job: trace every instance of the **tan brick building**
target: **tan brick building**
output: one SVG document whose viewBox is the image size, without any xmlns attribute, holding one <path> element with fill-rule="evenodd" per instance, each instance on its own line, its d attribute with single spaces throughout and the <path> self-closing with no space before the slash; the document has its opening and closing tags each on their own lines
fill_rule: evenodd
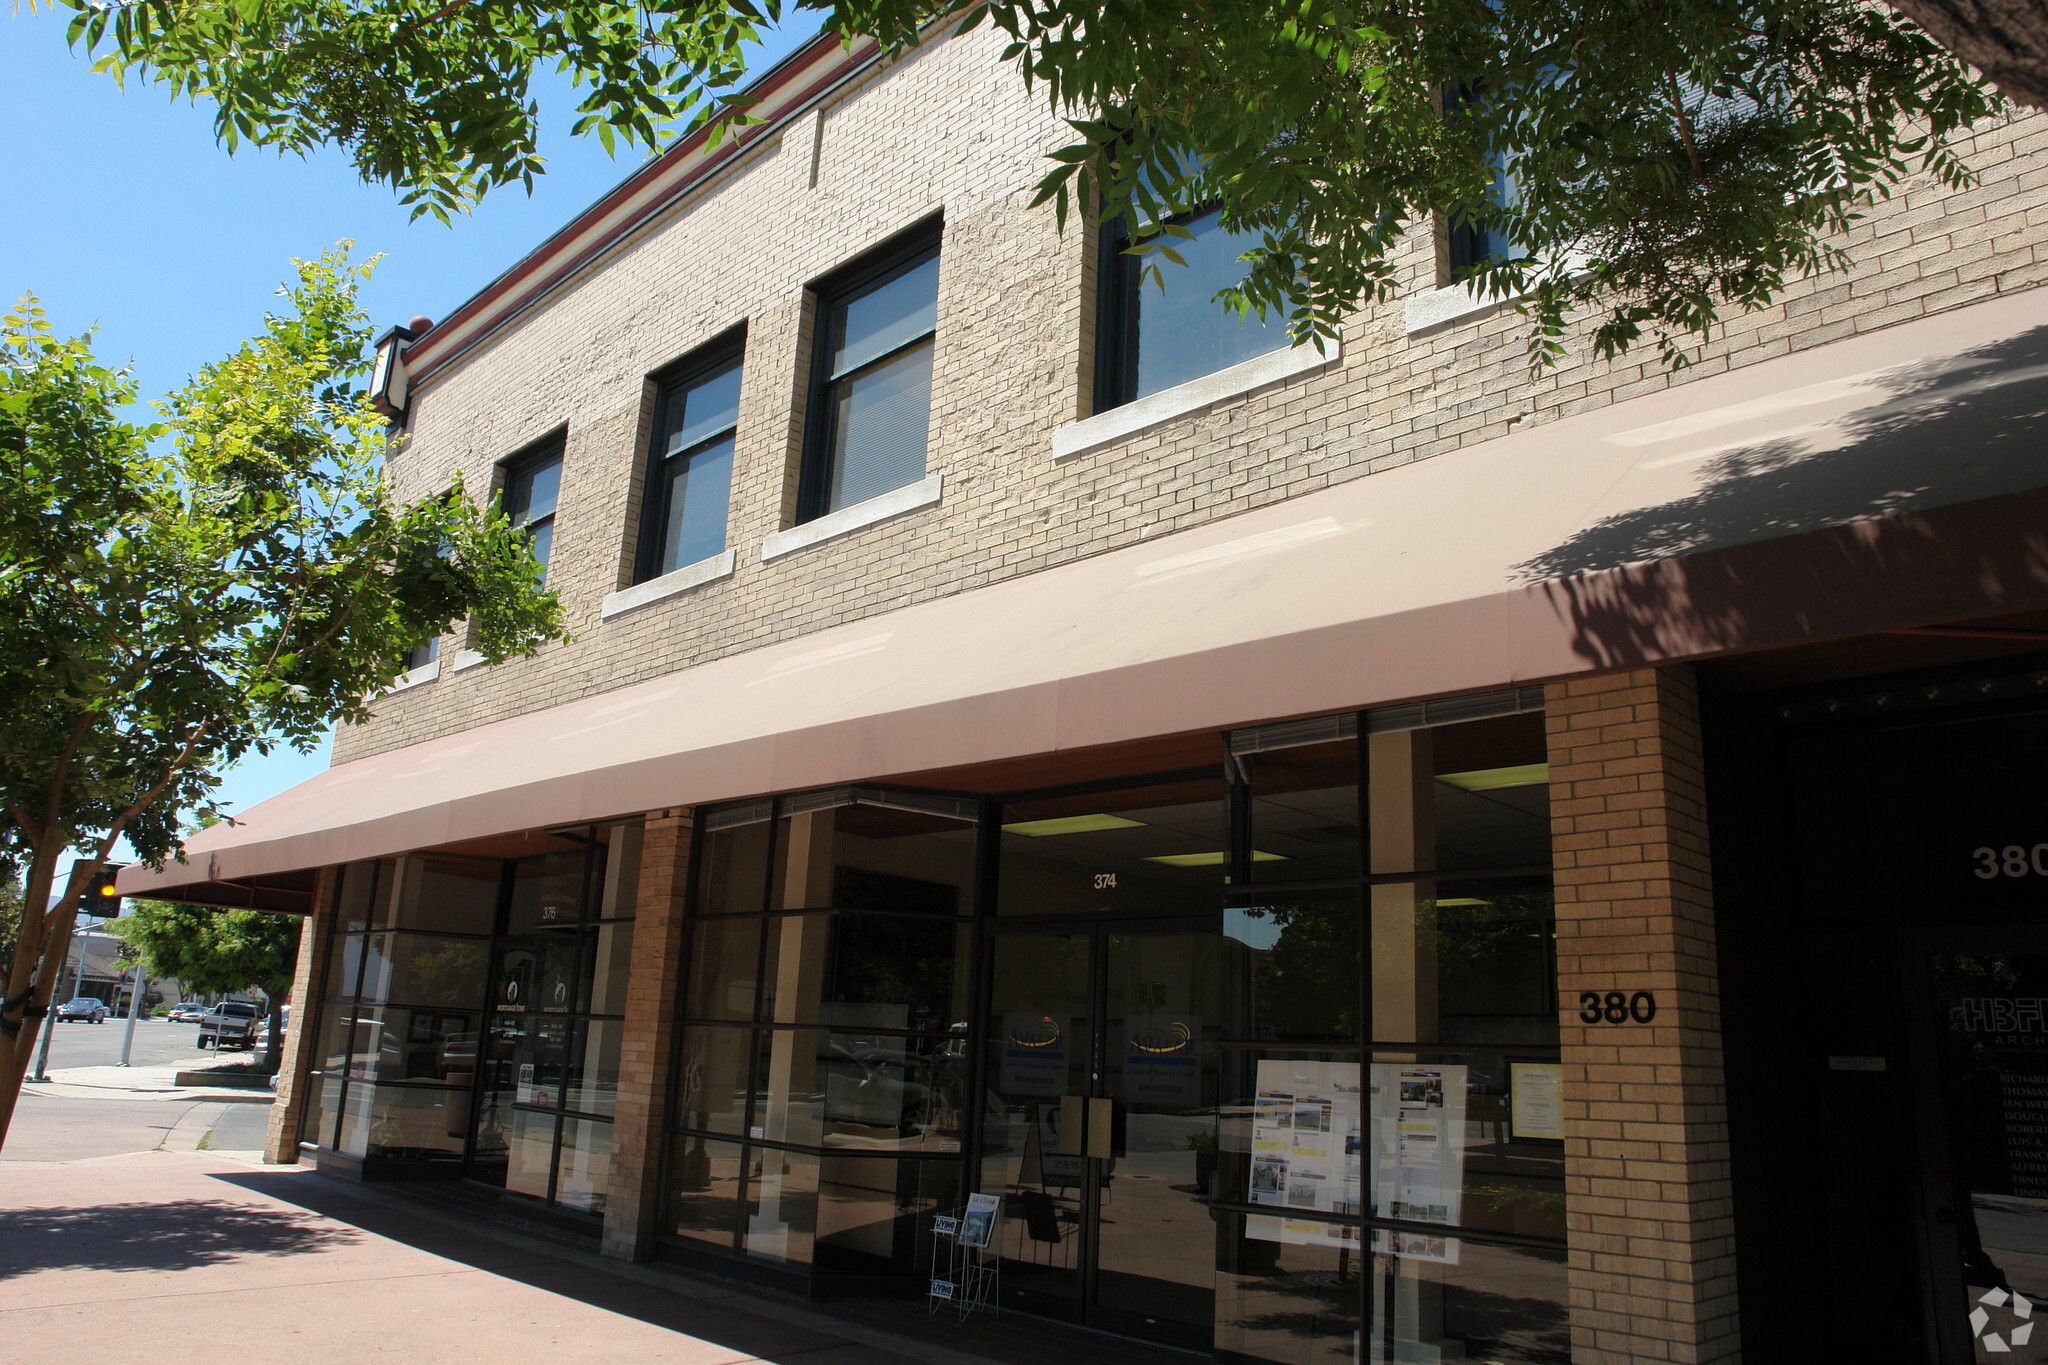
<svg viewBox="0 0 2048 1365">
<path fill-rule="evenodd" d="M 191 842 L 189 865 L 127 874 L 123 889 L 309 914 L 291 1066 L 279 1089 L 272 1154 L 352 1178 L 465 1181 L 499 1217 L 587 1238 L 607 1254 L 839 1293 L 925 1291 L 939 1222 L 988 1195 L 1002 1306 L 1235 1359 L 1281 1362 L 1959 1361 L 2048 1359 L 2029 1327 L 2048 1276 L 2048 863 L 2048 123 L 2029 117 L 1982 128 L 1967 151 L 1979 188 L 1916 185 L 1856 230 L 1856 271 L 1794 287 L 1781 307 L 1735 319 L 1687 371 L 1586 358 L 1531 378 L 1519 316 L 1452 287 L 1449 236 L 1418 231 L 1402 260 L 1407 297 L 1359 312 L 1327 355 L 1212 308 L 1236 249 L 1199 216 L 1186 277 L 1139 292 L 1114 245 L 1025 206 L 1057 127 L 978 32 L 889 63 L 821 41 L 762 78 L 759 128 L 715 150 L 691 141 L 647 166 L 449 317 L 385 337 L 378 393 L 408 437 L 388 472 L 407 497 L 486 488 L 537 537 L 574 638 L 491 668 L 456 634 L 422 647 L 371 723 L 338 735 L 332 771 Z"/>
</svg>

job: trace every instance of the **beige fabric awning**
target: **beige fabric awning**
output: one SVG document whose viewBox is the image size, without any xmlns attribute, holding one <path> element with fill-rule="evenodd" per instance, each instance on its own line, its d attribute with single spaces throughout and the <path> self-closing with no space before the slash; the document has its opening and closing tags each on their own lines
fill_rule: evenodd
<svg viewBox="0 0 2048 1365">
<path fill-rule="evenodd" d="M 788 641 L 647 682 L 336 767 L 189 841 L 189 865 L 123 873 L 124 893 L 257 877 L 535 827 L 1542 680 L 1584 671 L 2048 606 L 2048 492 L 2048 373 L 2048 289 L 2009 296 L 1713 376 L 1124 549 Z"/>
</svg>

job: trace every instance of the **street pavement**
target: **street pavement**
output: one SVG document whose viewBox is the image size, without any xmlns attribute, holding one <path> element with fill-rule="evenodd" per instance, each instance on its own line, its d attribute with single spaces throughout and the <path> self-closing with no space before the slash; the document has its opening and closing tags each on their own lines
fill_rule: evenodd
<svg viewBox="0 0 2048 1365">
<path fill-rule="evenodd" d="M 842 1302 L 823 1310 L 798 1299 L 662 1267 L 632 1265 L 512 1232 L 440 1207 L 402 1186 L 365 1186 L 318 1176 L 305 1167 L 263 1167 L 259 1156 L 270 1096 L 174 1087 L 167 1062 L 146 1068 L 84 1067 L 53 1072 L 52 1084 L 25 1090 L 0 1159 L 0 1352 L 41 1365 L 101 1365 L 109 1359 L 287 1353 L 293 1365 L 326 1365 L 392 1358 L 487 1365 L 616 1365 L 623 1360 L 699 1365 L 870 1365 L 1092 1365 L 1100 1361 L 1176 1363 L 1187 1358 L 1024 1319 L 933 1320 L 912 1302 Z"/>
<path fill-rule="evenodd" d="M 49 1066 L 53 1070 L 85 1066 L 114 1065 L 119 1059 L 126 1020 L 117 1018 L 97 1025 L 80 1022 L 56 1024 L 50 1036 Z M 136 1021 L 131 1059 L 133 1065 L 150 1065 L 184 1059 L 195 1065 L 211 1065 L 215 1059 L 211 1051 L 202 1052 L 197 1045 L 197 1025 L 146 1019 Z M 223 1057 L 242 1060 L 247 1054 L 230 1052 Z"/>
</svg>

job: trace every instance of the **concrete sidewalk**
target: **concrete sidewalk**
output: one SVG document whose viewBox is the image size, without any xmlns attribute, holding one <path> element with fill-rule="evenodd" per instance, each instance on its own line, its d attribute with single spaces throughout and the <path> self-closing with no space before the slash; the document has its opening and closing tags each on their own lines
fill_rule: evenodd
<svg viewBox="0 0 2048 1365">
<path fill-rule="evenodd" d="M 117 1092 L 173 1098 L 228 1098 L 244 1095 L 269 1095 L 267 1089 L 220 1086 L 181 1086 L 174 1080 L 179 1071 L 204 1069 L 221 1064 L 224 1059 L 214 1054 L 198 1053 L 191 1057 L 160 1064 L 125 1067 L 108 1065 L 50 1069 L 48 1082 L 27 1082 L 27 1089 L 40 1093 L 60 1095 L 93 1095 Z"/>
<path fill-rule="evenodd" d="M 49 1365 L 100 1365 L 109 1359 L 287 1350 L 293 1365 L 394 1358 L 501 1365 L 650 1361 L 697 1365 L 870 1365 L 901 1361 L 967 1365 L 1188 1359 L 1012 1317 L 959 1324 L 931 1320 L 907 1304 L 833 1304 L 828 1311 L 797 1300 L 660 1269 L 603 1262 L 586 1253 L 463 1222 L 390 1192 L 348 1186 L 297 1168 L 259 1168 L 207 1152 L 156 1151 L 62 1162 L 12 1161 L 0 1165 L 0 1338 L 9 1357 Z"/>
</svg>

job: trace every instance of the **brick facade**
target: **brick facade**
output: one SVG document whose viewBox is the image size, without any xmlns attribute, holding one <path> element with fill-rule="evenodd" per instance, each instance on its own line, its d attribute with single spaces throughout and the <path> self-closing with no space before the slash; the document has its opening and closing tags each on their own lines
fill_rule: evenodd
<svg viewBox="0 0 2048 1365">
<path fill-rule="evenodd" d="M 295 1020 L 301 1025 L 286 1030 L 265 1144 L 264 1160 L 270 1164 L 295 1164 L 299 1158 L 299 1139 L 305 1112 L 321 1082 L 316 1075 L 318 1039 L 313 1023 L 321 1003 L 331 945 L 339 869 L 327 866 L 318 871 L 311 907 L 302 924 L 291 995 Z"/>
<path fill-rule="evenodd" d="M 685 954 L 684 909 L 689 877 L 692 818 L 688 811 L 650 812 L 642 832 L 633 953 L 620 1051 L 609 1178 L 601 1246 L 604 1254 L 626 1260 L 646 1260 L 652 1255 L 658 1211 L 660 1175 L 681 968 Z"/>
<path fill-rule="evenodd" d="M 1618 1365 L 1622 1362 L 1733 1362 L 1739 1355 L 1727 1117 L 1722 1076 L 1720 1009 L 1696 691 L 1689 669 L 1665 667 L 1605 675 L 1550 686 L 1547 703 L 1567 1144 L 1567 1186 L 1574 1357 L 1578 1365 Z M 1656 999 L 1651 1021 L 1583 1024 L 1577 1011 L 1582 992 L 1623 1005 L 1645 991 Z"/>
<path fill-rule="evenodd" d="M 2048 280 L 2048 117 L 2028 116 L 1986 125 L 1962 151 L 1984 183 L 1956 192 L 1924 179 L 1875 209 L 1844 243 L 1859 262 L 1854 272 L 1794 284 L 1779 307 L 1733 318 L 1689 370 L 1669 374 L 1648 351 L 1606 364 L 1578 344 L 1568 364 L 1531 379 L 1522 318 L 1503 308 L 1409 335 L 1401 299 L 1364 308 L 1346 326 L 1342 359 L 1055 463 L 1053 429 L 1090 411 L 1096 244 L 1091 234 L 1025 206 L 1059 126 L 997 55 L 1002 36 L 986 30 L 931 45 L 844 85 L 777 137 L 764 139 L 413 392 L 410 445 L 390 463 L 403 496 L 435 494 L 459 469 L 473 490 L 493 487 L 497 463 L 558 429 L 568 434 L 550 580 L 563 594 L 573 641 L 495 668 L 453 668 L 461 638 L 443 640 L 441 677 L 383 700 L 372 723 L 337 735 L 341 763 L 1150 538 L 1710 374 Z M 763 564 L 762 538 L 791 524 L 810 364 L 808 284 L 912 224 L 942 212 L 945 220 L 928 470 L 945 479 L 941 503 Z M 728 539 L 739 561 L 732 576 L 604 621 L 599 605 L 631 578 L 655 374 L 743 322 L 748 334 Z M 1417 228 L 1399 260 L 1411 294 L 1442 283 L 1435 231 Z"/>
</svg>

